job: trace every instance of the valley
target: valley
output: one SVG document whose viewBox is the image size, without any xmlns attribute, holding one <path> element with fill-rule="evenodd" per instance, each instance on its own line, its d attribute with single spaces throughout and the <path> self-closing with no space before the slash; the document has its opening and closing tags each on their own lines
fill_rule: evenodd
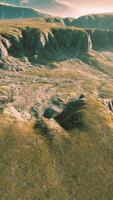
<svg viewBox="0 0 113 200">
<path fill-rule="evenodd" d="M 101 29 L 95 30 L 91 29 L 67 26 L 60 23 L 47 22 L 36 19 L 17 19 L 13 20 L 0 20 L 0 123 L 0 183 L 0 198 L 4 200 L 87 200 L 103 200 L 112 199 L 113 193 L 113 102 L 113 49 L 112 40 L 113 34 L 112 30 Z"/>
</svg>

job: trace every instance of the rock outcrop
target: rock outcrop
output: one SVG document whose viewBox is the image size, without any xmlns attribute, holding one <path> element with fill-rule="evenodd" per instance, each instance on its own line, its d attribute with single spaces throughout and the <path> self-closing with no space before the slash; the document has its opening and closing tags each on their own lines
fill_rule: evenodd
<svg viewBox="0 0 113 200">
<path fill-rule="evenodd" d="M 54 118 L 53 119 L 58 115 L 58 112 L 54 109 L 50 107 L 49 107 L 45 109 L 43 116 L 48 119 Z"/>
<path fill-rule="evenodd" d="M 91 131 L 89 130 L 95 131 L 95 127 L 96 127 L 96 131 L 99 132 L 103 130 L 102 124 L 107 124 L 109 124 L 112 119 L 112 115 L 109 114 L 108 109 L 108 108 L 103 105 L 102 101 L 93 97 L 90 97 L 80 96 L 80 98 L 72 101 L 67 104 L 62 112 L 56 116 L 56 120 L 64 129 L 70 133 L 75 133 L 77 130 L 82 131 Z M 113 112 L 113 102 L 110 102 L 108 106 L 111 112 L 112 110 Z M 105 129 L 106 129 L 106 125 L 105 125 Z M 100 122 L 102 123 L 99 123 Z"/>
<path fill-rule="evenodd" d="M 1 41 L 0 42 L 0 58 L 2 59 L 7 57 L 8 55 L 7 49 L 6 49 Z"/>
<path fill-rule="evenodd" d="M 62 127 L 68 131 L 71 131 L 77 128 L 83 128 L 85 125 L 83 121 L 83 110 L 85 107 L 85 105 L 86 103 L 84 98 L 81 98 L 77 100 L 74 100 L 68 103 L 65 107 L 63 111 L 64 112 L 62 112 L 56 116 L 56 120 Z"/>
</svg>

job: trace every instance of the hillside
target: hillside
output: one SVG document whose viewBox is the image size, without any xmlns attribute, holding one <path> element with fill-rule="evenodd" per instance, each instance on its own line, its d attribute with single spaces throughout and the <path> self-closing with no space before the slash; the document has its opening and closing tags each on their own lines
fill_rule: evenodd
<svg viewBox="0 0 113 200">
<path fill-rule="evenodd" d="M 113 13 L 104 13 L 100 14 L 94 14 L 82 16 L 77 19 L 74 20 L 71 25 L 76 26 L 83 28 L 87 28 L 100 29 L 113 29 Z"/>
<path fill-rule="evenodd" d="M 12 4 L 18 6 L 23 6 L 37 9 L 42 11 L 48 13 L 58 16 L 62 16 L 62 17 L 64 16 L 64 12 L 67 12 L 67 15 L 71 13 L 70 7 L 66 3 L 65 1 L 61 2 L 63 1 L 49 0 L 26 0 L 28 1 L 24 0 L 1 0 L 0 2 Z"/>
<path fill-rule="evenodd" d="M 103 200 L 112 199 L 113 193 L 113 116 L 113 47 L 112 40 L 113 34 L 112 30 L 99 30 L 85 29 L 74 27 L 66 27 L 60 23 L 49 23 L 35 19 L 22 19 L 18 20 L 0 20 L 0 117 L 0 183 L 0 198 L 6 200 L 15 200 L 17 199 L 28 200 Z"/>
<path fill-rule="evenodd" d="M 8 4 L 6 4 L 0 3 L 0 19 L 9 19 L 24 18 L 36 18 L 47 17 L 48 15 L 41 13 L 35 10 L 35 9 L 23 7 L 15 6 Z"/>
</svg>

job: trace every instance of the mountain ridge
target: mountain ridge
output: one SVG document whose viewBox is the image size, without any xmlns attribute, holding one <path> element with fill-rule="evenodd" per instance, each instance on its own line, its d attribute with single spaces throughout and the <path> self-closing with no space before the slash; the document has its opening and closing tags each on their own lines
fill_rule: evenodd
<svg viewBox="0 0 113 200">
<path fill-rule="evenodd" d="M 24 7 L 20 6 L 12 5 L 10 4 L 0 3 L 0 10 L 1 10 L 0 14 L 0 18 L 3 19 L 14 19 L 18 18 L 16 19 L 21 18 L 41 18 L 41 17 L 43 18 L 50 17 L 50 15 L 45 13 L 42 13 L 35 9 L 31 8 Z"/>
</svg>

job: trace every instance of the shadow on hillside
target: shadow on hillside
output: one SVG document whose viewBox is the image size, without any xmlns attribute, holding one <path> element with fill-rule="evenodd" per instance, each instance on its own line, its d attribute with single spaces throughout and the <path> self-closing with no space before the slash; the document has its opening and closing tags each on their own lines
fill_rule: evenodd
<svg viewBox="0 0 113 200">
<path fill-rule="evenodd" d="M 77 53 L 69 51 L 65 52 L 67 51 L 61 51 L 53 53 L 49 52 L 42 52 L 37 56 L 35 55 L 31 57 L 32 56 L 28 57 L 28 58 L 32 65 L 35 65 L 40 64 L 45 65 L 51 67 L 49 66 L 53 66 L 52 64 L 55 62 L 60 62 L 73 59 L 73 60 L 75 59 L 79 59 L 83 61 L 87 55 L 82 53 L 77 52 Z"/>
</svg>

